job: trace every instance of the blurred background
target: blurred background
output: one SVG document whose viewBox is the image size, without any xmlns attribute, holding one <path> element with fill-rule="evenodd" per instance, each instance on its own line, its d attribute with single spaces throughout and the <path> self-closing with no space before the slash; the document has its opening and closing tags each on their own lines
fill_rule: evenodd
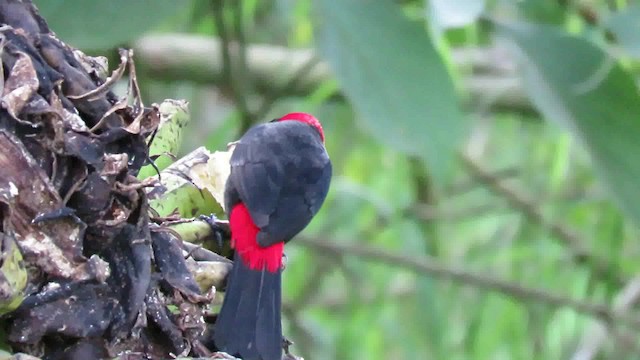
<svg viewBox="0 0 640 360">
<path fill-rule="evenodd" d="M 632 0 L 165 0 L 34 1 L 59 38 L 89 54 L 107 56 L 112 70 L 118 62 L 117 47 L 134 48 L 138 79 L 146 105 L 168 98 L 189 100 L 191 119 L 179 157 L 202 145 L 212 151 L 222 150 L 252 125 L 295 111 L 311 112 L 322 121 L 335 174 L 328 199 L 313 223 L 287 247 L 288 265 L 284 274 L 283 305 L 285 334 L 295 342 L 293 352 L 310 359 L 640 359 L 640 316 L 634 308 L 640 295 L 638 222 L 640 218 L 640 97 L 637 86 L 640 69 L 640 5 Z"/>
</svg>

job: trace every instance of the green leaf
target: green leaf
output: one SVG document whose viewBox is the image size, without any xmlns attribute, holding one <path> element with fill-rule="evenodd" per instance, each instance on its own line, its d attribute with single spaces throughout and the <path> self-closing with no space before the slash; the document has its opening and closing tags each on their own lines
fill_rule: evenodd
<svg viewBox="0 0 640 360">
<path fill-rule="evenodd" d="M 511 4 L 515 5 L 517 11 L 529 21 L 542 23 L 559 24 L 563 24 L 566 18 L 567 12 L 563 5 L 558 0 L 520 0 L 515 2 L 511 2 Z M 504 2 L 503 6 L 510 3 Z"/>
<path fill-rule="evenodd" d="M 614 35 L 617 42 L 628 54 L 637 58 L 640 58 L 640 6 L 636 5 L 632 5 L 624 9 L 609 16 L 605 22 L 605 25 L 610 32 Z"/>
<path fill-rule="evenodd" d="M 319 0 L 314 2 L 317 19 L 315 32 L 317 48 L 332 68 L 344 93 L 353 106 L 363 126 L 382 143 L 402 152 L 420 156 L 426 160 L 434 177 L 441 180 L 450 169 L 455 151 L 464 134 L 465 122 L 460 110 L 452 82 L 442 61 L 423 27 L 408 20 L 398 6 L 389 1 L 346 0 L 342 1 Z"/>
<path fill-rule="evenodd" d="M 172 156 L 177 154 L 182 143 L 184 129 L 188 124 L 190 120 L 190 116 L 188 108 L 188 103 L 184 100 L 165 99 L 159 106 L 160 122 L 155 136 L 151 135 L 147 138 L 147 144 L 153 136 L 153 141 L 149 147 L 148 154 L 151 157 L 157 156 L 155 163 L 155 168 L 151 165 L 147 165 L 142 167 L 137 177 L 141 179 L 156 175 L 156 171 L 162 171 L 173 162 Z"/>
<path fill-rule="evenodd" d="M 191 1 L 159 0 L 120 0 L 98 1 L 76 0 L 35 0 L 34 2 L 52 30 L 68 44 L 87 50 L 96 50 L 112 48 L 130 41 L 138 37 L 143 33 L 153 28 L 183 9 L 190 9 Z"/>
<path fill-rule="evenodd" d="M 526 90 L 537 109 L 549 120 L 560 123 L 582 142 L 590 154 L 602 180 L 607 184 L 613 197 L 624 211 L 640 225 L 640 194 L 637 183 L 640 178 L 640 162 L 637 157 L 640 152 L 640 97 L 632 76 L 602 50 L 587 40 L 572 36 L 556 28 L 523 24 L 497 25 L 500 33 L 513 42 L 520 61 Z"/>
</svg>

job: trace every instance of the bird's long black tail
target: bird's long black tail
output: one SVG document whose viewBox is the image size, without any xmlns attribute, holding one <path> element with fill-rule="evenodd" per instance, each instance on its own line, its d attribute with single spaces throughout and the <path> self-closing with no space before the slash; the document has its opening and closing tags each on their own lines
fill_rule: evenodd
<svg viewBox="0 0 640 360">
<path fill-rule="evenodd" d="M 244 263 L 238 254 L 236 253 L 232 272 L 229 276 L 228 283 L 222 307 L 216 321 L 214 339 L 217 348 L 235 356 L 239 356 L 245 360 L 281 360 L 282 356 L 281 299 L 281 269 L 276 272 L 252 270 Z"/>
</svg>

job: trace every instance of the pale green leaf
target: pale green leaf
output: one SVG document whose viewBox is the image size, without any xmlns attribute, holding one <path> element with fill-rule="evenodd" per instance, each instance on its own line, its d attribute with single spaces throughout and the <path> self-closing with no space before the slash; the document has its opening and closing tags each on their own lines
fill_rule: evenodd
<svg viewBox="0 0 640 360">
<path fill-rule="evenodd" d="M 427 16 L 433 26 L 440 31 L 452 28 L 464 27 L 476 21 L 485 9 L 486 4 L 486 0 L 458 0 L 454 1 L 448 0 L 428 0 L 426 8 L 427 12 Z"/>
<path fill-rule="evenodd" d="M 640 97 L 632 76 L 595 44 L 552 27 L 524 24 L 498 25 L 499 32 L 511 41 L 520 61 L 526 90 L 534 104 L 547 120 L 560 123 L 582 142 L 590 154 L 596 168 L 620 207 L 638 223 L 640 223 L 640 193 L 637 188 L 640 177 L 640 162 L 637 157 L 640 152 Z"/>
<path fill-rule="evenodd" d="M 616 41 L 629 55 L 640 58 L 640 5 L 633 5 L 624 9 L 609 16 L 605 22 L 605 25 L 614 36 Z"/>
<path fill-rule="evenodd" d="M 363 126 L 382 143 L 402 152 L 420 156 L 426 160 L 432 174 L 441 180 L 450 168 L 457 147 L 464 134 L 465 127 L 452 82 L 440 57 L 423 27 L 405 17 L 398 6 L 389 1 L 351 0 L 340 1 L 320 0 L 314 2 L 316 17 L 316 42 L 320 52 L 330 64 L 344 93 L 353 106 Z"/>
</svg>

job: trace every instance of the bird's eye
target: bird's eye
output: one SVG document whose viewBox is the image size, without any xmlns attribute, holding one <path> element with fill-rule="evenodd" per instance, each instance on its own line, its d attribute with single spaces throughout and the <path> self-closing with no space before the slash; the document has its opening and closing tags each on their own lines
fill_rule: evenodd
<svg viewBox="0 0 640 360">
<path fill-rule="evenodd" d="M 276 118 L 274 119 L 268 122 L 271 122 L 269 123 L 277 122 L 281 119 L 278 118 Z"/>
</svg>

